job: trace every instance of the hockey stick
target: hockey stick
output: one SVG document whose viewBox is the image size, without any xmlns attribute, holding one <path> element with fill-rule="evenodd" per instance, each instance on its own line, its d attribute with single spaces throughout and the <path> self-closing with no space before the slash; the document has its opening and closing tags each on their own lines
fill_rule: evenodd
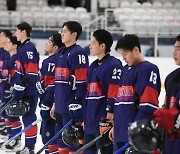
<svg viewBox="0 0 180 154">
<path fill-rule="evenodd" d="M 72 118 L 68 123 L 67 122 L 65 126 L 64 124 L 64 127 L 57 132 L 44 146 L 35 154 L 40 154 L 43 150 L 55 140 L 62 132 L 63 131 L 72 123 Z"/>
<path fill-rule="evenodd" d="M 85 145 L 76 151 L 74 154 L 79 154 L 83 151 L 91 146 L 97 141 L 101 138 L 103 137 L 101 136 L 105 134 L 111 129 L 106 129 L 108 130 L 104 131 L 102 135 L 100 135 Z"/>
<path fill-rule="evenodd" d="M 130 147 L 130 143 L 126 143 L 125 145 L 113 153 L 115 154 L 119 154 L 125 150 L 129 147 Z"/>
<path fill-rule="evenodd" d="M 18 137 L 23 133 L 30 129 L 30 128 L 34 126 L 43 119 L 41 118 L 38 119 L 31 124 L 26 127 L 18 133 L 10 138 L 9 140 L 5 142 L 5 145 L 10 143 L 10 142 L 14 140 Z"/>
<path fill-rule="evenodd" d="M 10 105 L 14 98 L 13 96 L 8 102 L 3 104 L 1 109 L 0 110 L 0 114 L 5 110 L 8 105 Z"/>
<path fill-rule="evenodd" d="M 2 104 L 2 108 L 0 108 L 0 114 L 6 109 L 6 107 L 12 103 L 13 100 L 14 100 L 14 96 L 12 95 L 12 98 L 7 103 L 4 102 L 4 103 Z M 24 78 L 22 79 L 22 84 L 23 86 L 27 86 L 30 83 L 30 80 L 28 78 Z M 13 94 L 13 93 L 12 93 Z"/>
</svg>

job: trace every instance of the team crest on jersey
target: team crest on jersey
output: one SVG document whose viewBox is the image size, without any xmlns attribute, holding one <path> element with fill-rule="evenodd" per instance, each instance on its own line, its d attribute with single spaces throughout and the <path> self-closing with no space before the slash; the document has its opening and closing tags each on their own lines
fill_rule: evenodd
<svg viewBox="0 0 180 154">
<path fill-rule="evenodd" d="M 67 81 L 69 79 L 70 75 L 71 74 L 69 69 L 68 68 L 64 68 L 60 67 L 58 68 L 56 68 L 55 71 L 55 79 L 58 80 L 63 80 Z"/>
<path fill-rule="evenodd" d="M 89 96 L 101 96 L 103 94 L 102 85 L 100 82 L 95 82 L 88 84 L 88 88 Z"/>
<path fill-rule="evenodd" d="M 119 87 L 117 99 L 116 97 L 116 101 L 123 101 L 127 100 L 130 101 L 134 101 L 134 95 L 135 91 L 133 87 L 134 86 L 121 86 L 123 87 Z"/>
</svg>

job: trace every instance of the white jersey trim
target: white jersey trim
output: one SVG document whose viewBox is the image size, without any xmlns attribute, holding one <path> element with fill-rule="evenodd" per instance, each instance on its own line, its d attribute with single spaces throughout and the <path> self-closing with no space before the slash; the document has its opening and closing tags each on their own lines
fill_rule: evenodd
<svg viewBox="0 0 180 154">
<path fill-rule="evenodd" d="M 97 97 L 86 97 L 87 100 L 96 99 L 100 99 L 106 97 L 104 96 L 99 96 Z"/>
<path fill-rule="evenodd" d="M 24 75 L 24 74 L 18 71 L 14 71 L 19 74 Z"/>
<path fill-rule="evenodd" d="M 28 139 L 37 137 L 37 135 L 33 135 L 35 136 L 28 136 L 30 137 L 26 136 L 24 137 Z"/>
<path fill-rule="evenodd" d="M 118 102 L 113 105 L 127 105 L 134 104 L 134 102 Z"/>
<path fill-rule="evenodd" d="M 37 73 L 28 73 L 27 74 L 39 76 L 38 75 Z"/>
<path fill-rule="evenodd" d="M 54 87 L 56 85 L 48 85 L 45 89 L 45 90 L 49 87 Z"/>
<path fill-rule="evenodd" d="M 158 109 L 160 107 L 147 103 L 140 103 L 139 106 L 148 106 Z"/>
<path fill-rule="evenodd" d="M 68 82 L 66 81 L 55 81 L 55 83 L 64 83 L 68 84 Z"/>
<path fill-rule="evenodd" d="M 88 81 L 76 81 L 76 83 L 79 83 L 77 84 L 82 83 L 86 83 Z"/>
<path fill-rule="evenodd" d="M 17 129 L 22 127 L 22 125 L 20 125 L 20 126 L 12 128 L 10 129 Z"/>
</svg>

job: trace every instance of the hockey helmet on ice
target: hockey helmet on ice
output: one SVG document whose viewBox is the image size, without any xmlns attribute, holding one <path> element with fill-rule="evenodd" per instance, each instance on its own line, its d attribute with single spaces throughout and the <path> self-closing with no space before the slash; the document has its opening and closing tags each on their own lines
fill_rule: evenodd
<svg viewBox="0 0 180 154">
<path fill-rule="evenodd" d="M 84 134 L 83 127 L 79 125 L 78 125 L 74 124 L 76 125 L 71 125 L 66 129 L 62 132 L 62 139 L 65 144 L 69 146 L 78 146 L 83 144 L 82 142 Z"/>
<path fill-rule="evenodd" d="M 25 114 L 29 111 L 30 107 L 29 103 L 27 102 L 29 101 L 24 100 L 20 100 L 18 101 L 14 101 L 9 105 L 6 107 L 6 112 L 8 116 L 17 117 L 21 116 Z"/>
<path fill-rule="evenodd" d="M 160 144 L 162 136 L 162 132 L 160 128 L 158 128 L 158 125 L 153 122 L 155 121 L 149 120 L 139 120 L 141 121 L 136 121 L 131 124 L 128 128 L 128 133 L 130 145 L 131 144 L 135 150 L 144 153 L 152 153 L 152 151 L 158 148 Z"/>
</svg>

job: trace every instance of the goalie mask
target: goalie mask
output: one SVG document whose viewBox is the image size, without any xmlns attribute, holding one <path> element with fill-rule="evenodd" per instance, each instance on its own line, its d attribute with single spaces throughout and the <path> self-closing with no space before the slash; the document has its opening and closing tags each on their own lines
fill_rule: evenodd
<svg viewBox="0 0 180 154">
<path fill-rule="evenodd" d="M 66 129 L 62 132 L 62 139 L 64 143 L 68 146 L 79 146 L 83 144 L 82 142 L 84 134 L 83 127 L 79 125 L 78 125 L 74 124 L 76 125 L 71 125 Z"/>
<path fill-rule="evenodd" d="M 18 100 L 20 101 L 15 101 L 11 103 L 11 104 L 6 107 L 6 111 L 7 115 L 13 117 L 17 117 L 21 116 L 25 114 L 29 111 L 30 107 L 29 103 L 27 102 L 29 101 L 23 100 Z"/>
<path fill-rule="evenodd" d="M 130 143 L 136 151 L 144 153 L 152 153 L 152 151 L 158 148 L 160 144 L 162 135 L 162 131 L 157 127 L 159 126 L 152 121 L 148 120 L 139 120 L 141 121 L 136 121 L 131 124 L 128 129 L 129 143 L 130 141 Z"/>
</svg>

